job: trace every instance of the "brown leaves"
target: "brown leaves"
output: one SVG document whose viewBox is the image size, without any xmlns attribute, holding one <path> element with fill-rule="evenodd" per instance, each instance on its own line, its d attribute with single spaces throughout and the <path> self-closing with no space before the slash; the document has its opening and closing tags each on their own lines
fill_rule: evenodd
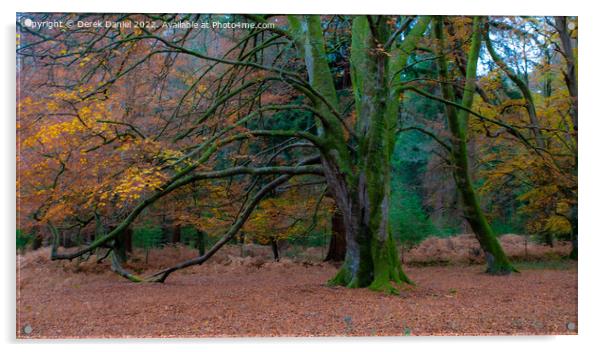
<svg viewBox="0 0 602 352">
<path fill-rule="evenodd" d="M 226 265 L 213 263 L 176 273 L 168 284 L 135 284 L 127 282 L 112 273 L 75 272 L 63 268 L 65 263 L 50 262 L 36 263 L 36 252 L 21 257 L 17 328 L 21 337 L 198 337 L 221 336 L 338 336 L 407 335 L 572 334 L 577 331 L 567 329 L 569 323 L 577 323 L 577 267 L 566 270 L 523 270 L 521 274 L 504 277 L 483 275 L 481 266 L 411 267 L 406 271 L 418 286 L 403 288 L 400 296 L 390 296 L 364 289 L 348 289 L 323 285 L 337 271 L 333 266 L 321 264 L 307 267 L 292 263 L 267 263 L 258 268 L 232 264 Z M 27 323 L 33 327 L 32 334 L 26 336 L 20 332 Z"/>
</svg>

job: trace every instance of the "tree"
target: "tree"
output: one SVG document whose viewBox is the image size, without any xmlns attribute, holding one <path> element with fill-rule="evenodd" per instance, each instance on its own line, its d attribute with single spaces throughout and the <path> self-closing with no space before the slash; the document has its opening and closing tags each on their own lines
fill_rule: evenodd
<svg viewBox="0 0 602 352">
<path fill-rule="evenodd" d="M 469 223 L 485 253 L 487 264 L 487 272 L 494 274 L 508 274 L 515 270 L 510 263 L 483 212 L 472 183 L 469 167 L 467 148 L 467 123 L 468 113 L 467 109 L 471 109 L 475 90 L 477 65 L 481 44 L 481 21 L 479 17 L 474 17 L 470 49 L 467 60 L 466 75 L 461 104 L 465 109 L 458 111 L 456 107 L 446 103 L 446 111 L 449 128 L 451 132 L 451 146 L 450 150 L 454 179 L 461 196 L 463 213 Z M 453 89 L 449 83 L 448 64 L 445 53 L 445 39 L 443 31 L 443 18 L 438 18 L 435 23 L 435 34 L 439 44 L 439 76 L 441 81 L 443 98 L 450 102 L 455 100 Z"/>
<path fill-rule="evenodd" d="M 343 262 L 345 258 L 346 246 L 346 238 L 345 229 L 341 212 L 337 209 L 335 209 L 332 215 L 331 220 L 331 238 L 329 244 L 329 248 L 326 256 L 324 261 Z"/>
<path fill-rule="evenodd" d="M 396 38 L 399 31 L 391 31 L 390 18 L 386 16 L 356 16 L 352 25 L 351 68 L 356 118 L 355 129 L 347 128 L 347 133 L 353 137 L 357 146 L 355 150 L 350 150 L 345 140 L 344 129 L 346 125 L 339 122 L 338 102 L 333 81 L 325 58 L 324 41 L 319 16 L 306 16 L 301 20 L 290 18 L 298 48 L 302 48 L 311 87 L 320 95 L 313 98 L 314 107 L 325 116 L 320 122 L 321 156 L 325 176 L 338 208 L 342 212 L 346 236 L 346 254 L 344 263 L 330 283 L 350 287 L 363 287 L 390 292 L 397 291 L 391 283 L 410 282 L 401 267 L 397 249 L 390 230 L 389 219 L 390 185 L 390 165 L 394 144 L 399 101 L 398 74 L 406 64 L 409 52 L 413 51 L 419 39 L 430 21 L 428 17 L 419 18 L 416 24 L 398 46 Z"/>
</svg>

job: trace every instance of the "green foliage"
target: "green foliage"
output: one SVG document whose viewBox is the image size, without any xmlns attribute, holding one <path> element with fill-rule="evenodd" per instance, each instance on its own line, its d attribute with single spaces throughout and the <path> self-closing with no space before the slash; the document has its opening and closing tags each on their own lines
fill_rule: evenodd
<svg viewBox="0 0 602 352">
<path fill-rule="evenodd" d="M 293 237 L 288 241 L 294 245 L 299 245 L 305 247 L 321 247 L 326 246 L 329 242 L 330 236 L 320 231 L 313 231 L 306 235 L 302 236 Z"/>
<path fill-rule="evenodd" d="M 22 230 L 18 229 L 17 231 L 16 229 L 16 249 L 20 251 L 24 251 L 29 243 L 32 241 L 33 237 L 31 234 L 25 234 Z"/>
<path fill-rule="evenodd" d="M 198 232 L 196 228 L 192 226 L 186 226 L 181 228 L 181 237 L 180 239 L 182 243 L 191 248 L 197 248 Z M 205 245 L 207 249 L 211 248 L 220 238 L 219 236 L 211 236 L 208 232 L 205 237 Z M 230 243 L 233 244 L 238 244 L 239 239 L 235 236 Z"/>
<path fill-rule="evenodd" d="M 505 234 L 518 234 L 522 233 L 523 229 L 522 222 L 519 216 L 513 213 L 511 213 L 508 221 L 504 221 L 504 219 L 494 218 L 491 222 L 491 226 L 495 234 L 498 236 Z"/>
<path fill-rule="evenodd" d="M 397 141 L 392 165 L 391 200 L 391 208 L 389 216 L 393 237 L 405 246 L 411 247 L 417 245 L 428 236 L 441 233 L 430 220 L 428 215 L 422 205 L 422 199 L 419 193 L 420 181 L 427 161 L 422 153 L 418 153 L 416 146 L 420 141 L 421 137 L 413 133 L 400 134 Z"/>
<path fill-rule="evenodd" d="M 196 243 L 198 235 L 198 232 L 194 227 L 190 226 L 186 226 L 181 229 L 181 239 L 180 237 L 181 242 L 190 247 L 194 247 Z"/>
<path fill-rule="evenodd" d="M 134 229 L 133 238 L 133 246 L 146 249 L 160 247 L 163 235 L 161 227 L 146 226 Z"/>
<path fill-rule="evenodd" d="M 394 238 L 406 246 L 414 246 L 418 244 L 435 230 L 427 215 L 422 208 L 420 199 L 416 193 L 405 189 L 401 184 L 397 189 L 393 190 L 392 195 L 393 200 L 390 215 L 390 222 Z"/>
</svg>

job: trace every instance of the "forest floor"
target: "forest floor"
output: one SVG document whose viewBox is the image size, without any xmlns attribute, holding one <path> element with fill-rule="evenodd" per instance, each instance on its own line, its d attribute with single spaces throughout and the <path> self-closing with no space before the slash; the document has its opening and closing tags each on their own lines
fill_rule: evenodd
<svg viewBox="0 0 602 352">
<path fill-rule="evenodd" d="M 402 286 L 398 297 L 362 289 L 349 289 L 325 286 L 326 281 L 336 273 L 336 266 L 315 261 L 284 259 L 277 263 L 258 256 L 236 257 L 237 248 L 227 248 L 223 253 L 202 266 L 189 268 L 175 273 L 163 284 L 137 284 L 129 282 L 108 270 L 108 264 L 94 264 L 92 259 L 85 263 L 49 262 L 49 249 L 43 249 L 18 256 L 17 289 L 17 333 L 19 338 L 189 337 L 306 336 L 439 335 L 577 334 L 577 266 L 575 262 L 552 257 L 533 261 L 519 261 L 516 265 L 521 272 L 510 276 L 496 277 L 484 274 L 482 264 L 416 261 L 405 265 L 406 272 L 417 286 Z M 151 253 L 150 259 L 154 264 L 144 264 L 144 253 L 137 253 L 129 269 L 139 272 L 151 272 L 180 256 L 185 257 L 192 254 L 188 248 L 172 247 Z"/>
</svg>

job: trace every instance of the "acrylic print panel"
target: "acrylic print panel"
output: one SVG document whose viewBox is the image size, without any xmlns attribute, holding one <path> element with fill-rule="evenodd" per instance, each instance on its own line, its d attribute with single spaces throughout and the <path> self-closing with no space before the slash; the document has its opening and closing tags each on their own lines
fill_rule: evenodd
<svg viewBox="0 0 602 352">
<path fill-rule="evenodd" d="M 59 338 L 460 335 L 564 335 L 578 332 L 577 311 L 577 76 L 578 22 L 576 17 L 341 15 L 273 15 L 18 13 L 17 18 L 17 338 Z"/>
</svg>

